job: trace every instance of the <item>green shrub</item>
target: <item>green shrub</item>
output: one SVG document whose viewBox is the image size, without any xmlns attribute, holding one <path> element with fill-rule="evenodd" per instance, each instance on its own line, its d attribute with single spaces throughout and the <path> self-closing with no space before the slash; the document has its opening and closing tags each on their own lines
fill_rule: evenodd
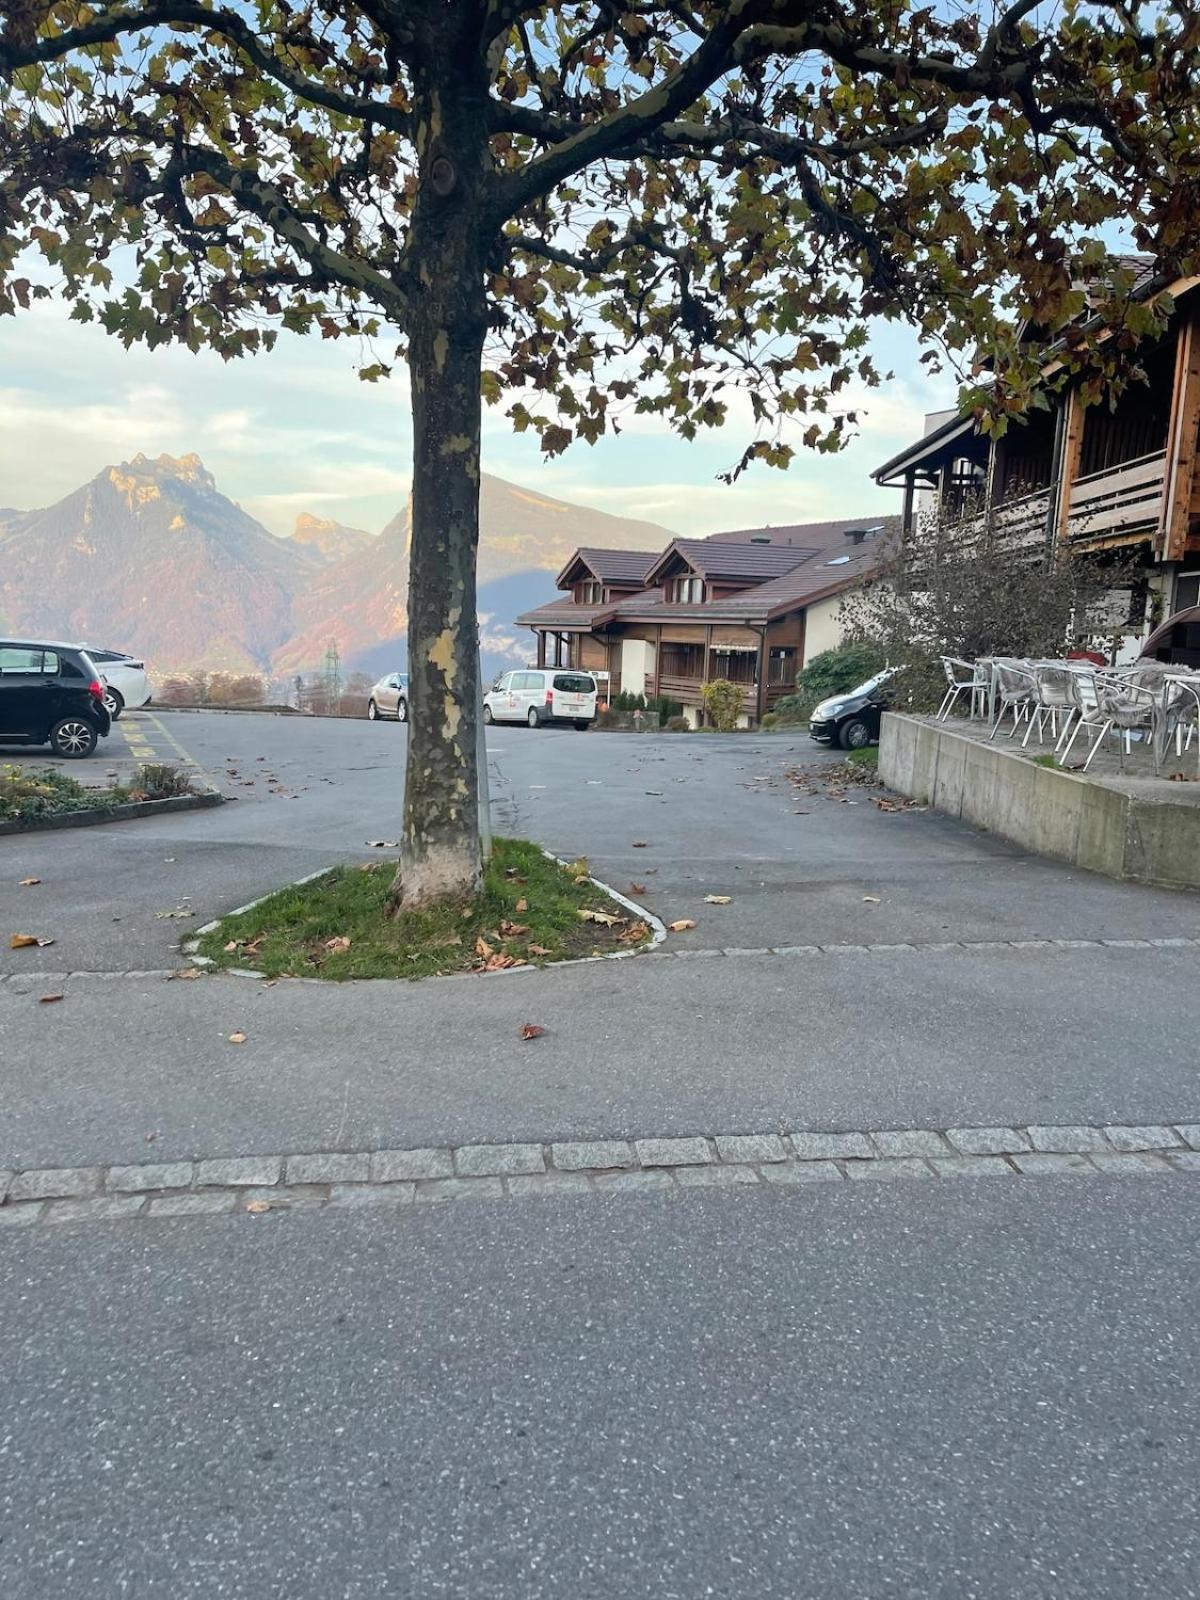
<svg viewBox="0 0 1200 1600">
<path fill-rule="evenodd" d="M 703 692 L 704 709 L 716 731 L 729 732 L 735 729 L 743 708 L 741 687 L 727 680 L 718 679 L 705 684 Z"/>
<path fill-rule="evenodd" d="M 172 765 L 161 763 L 149 763 L 141 765 L 132 787 L 134 791 L 148 799 L 153 800 L 183 796 L 194 792 L 192 780 L 187 773 Z"/>
<path fill-rule="evenodd" d="M 686 717 L 681 714 L 670 716 L 664 725 L 666 731 L 674 733 L 691 731 L 691 726 Z"/>
</svg>

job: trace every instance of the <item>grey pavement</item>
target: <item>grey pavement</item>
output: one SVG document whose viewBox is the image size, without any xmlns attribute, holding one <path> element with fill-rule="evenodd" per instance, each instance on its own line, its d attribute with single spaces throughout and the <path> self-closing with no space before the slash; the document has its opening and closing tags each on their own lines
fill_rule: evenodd
<svg viewBox="0 0 1200 1600">
<path fill-rule="evenodd" d="M 0 1258 L 0 1354 L 6 1394 L 0 1442 L 0 1586 L 7 1600 L 166 1594 L 174 1600 L 372 1600 L 383 1594 L 480 1600 L 692 1600 L 703 1595 L 854 1600 L 1084 1600 L 1197 1595 L 1200 1323 L 1192 1274 L 1200 1191 L 1101 1178 L 1002 1183 L 871 1185 L 347 1213 L 212 1217 L 75 1226 L 7 1237 Z"/>
</svg>

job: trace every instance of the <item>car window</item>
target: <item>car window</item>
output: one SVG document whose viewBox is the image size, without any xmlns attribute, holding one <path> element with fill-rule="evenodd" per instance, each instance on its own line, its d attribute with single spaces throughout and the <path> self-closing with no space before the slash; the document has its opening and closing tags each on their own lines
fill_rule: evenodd
<svg viewBox="0 0 1200 1600">
<path fill-rule="evenodd" d="M 498 678 L 494 686 L 493 692 L 501 692 L 506 691 L 511 687 L 512 673 L 505 673 Z"/>
<path fill-rule="evenodd" d="M 60 662 L 60 675 L 66 678 L 80 680 L 84 678 L 85 674 L 81 667 L 69 658 L 62 658 Z"/>
<path fill-rule="evenodd" d="M 56 652 L 33 647 L 19 646 L 0 646 L 0 676 L 11 675 L 56 675 L 59 670 L 59 658 Z"/>
<path fill-rule="evenodd" d="M 590 694 L 596 692 L 596 685 L 594 680 L 589 676 L 581 674 L 557 674 L 553 680 L 553 688 L 565 693 L 582 694 Z"/>
</svg>

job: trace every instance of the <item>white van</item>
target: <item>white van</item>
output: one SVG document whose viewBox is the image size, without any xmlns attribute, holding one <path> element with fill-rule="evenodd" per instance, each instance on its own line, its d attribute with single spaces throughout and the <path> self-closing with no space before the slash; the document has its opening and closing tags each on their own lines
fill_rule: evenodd
<svg viewBox="0 0 1200 1600">
<path fill-rule="evenodd" d="M 504 673 L 484 696 L 484 721 L 488 724 L 504 722 L 524 722 L 534 728 L 553 723 L 570 723 L 580 731 L 586 730 L 595 719 L 597 707 L 597 684 L 590 674 L 574 670 L 560 668 L 556 669 L 529 669 Z"/>
</svg>

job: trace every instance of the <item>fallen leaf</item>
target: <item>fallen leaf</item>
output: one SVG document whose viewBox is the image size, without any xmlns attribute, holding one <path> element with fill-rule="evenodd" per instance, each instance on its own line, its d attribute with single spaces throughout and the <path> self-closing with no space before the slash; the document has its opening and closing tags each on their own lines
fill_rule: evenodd
<svg viewBox="0 0 1200 1600">
<path fill-rule="evenodd" d="M 485 962 L 483 970 L 488 971 L 506 970 L 516 966 L 525 964 L 521 959 L 501 953 L 493 953 Z"/>
<path fill-rule="evenodd" d="M 331 953 L 341 953 L 347 951 L 351 946 L 351 939 L 347 936 L 335 936 L 324 942 L 324 948 Z"/>
<path fill-rule="evenodd" d="M 20 880 L 20 886 L 36 886 L 43 881 L 37 877 L 28 877 Z"/>
<path fill-rule="evenodd" d="M 864 903 L 870 903 L 877 904 L 881 903 L 881 897 L 877 896 L 866 895 L 862 897 Z"/>
<path fill-rule="evenodd" d="M 231 940 L 223 946 L 224 953 L 232 953 L 237 951 L 240 947 L 241 941 L 235 940 Z"/>
<path fill-rule="evenodd" d="M 54 938 L 21 933 L 15 933 L 10 936 L 10 948 L 15 949 L 33 947 L 42 948 L 55 944 Z"/>
<path fill-rule="evenodd" d="M 271 1203 L 262 1199 L 255 1199 L 248 1202 L 245 1207 L 246 1212 L 252 1214 L 262 1214 L 271 1211 Z"/>
<path fill-rule="evenodd" d="M 64 995 L 61 991 L 56 993 L 50 993 L 40 996 L 40 1004 L 50 1004 L 64 1000 Z"/>
<path fill-rule="evenodd" d="M 494 948 L 481 937 L 476 939 L 475 948 L 475 953 L 486 960 L 491 958 L 495 953 Z"/>
<path fill-rule="evenodd" d="M 581 874 L 574 877 L 573 881 L 575 886 L 583 886 L 590 882 L 590 877 L 586 874 Z"/>
<path fill-rule="evenodd" d="M 631 847 L 635 849 L 643 849 L 648 848 L 647 842 L 643 841 L 634 841 Z"/>
<path fill-rule="evenodd" d="M 551 950 L 538 944 L 532 943 L 527 947 L 529 954 L 537 956 L 549 956 L 553 954 Z"/>
<path fill-rule="evenodd" d="M 705 902 L 709 904 L 718 905 L 727 905 L 732 903 L 732 897 L 727 895 L 720 895 L 710 894 L 705 896 Z"/>
<path fill-rule="evenodd" d="M 500 923 L 500 934 L 506 938 L 517 938 L 529 933 L 529 927 L 506 919 Z"/>
<path fill-rule="evenodd" d="M 621 942 L 632 943 L 642 942 L 649 934 L 649 929 L 646 923 L 637 920 L 618 935 Z"/>
<path fill-rule="evenodd" d="M 541 1026 L 529 1023 L 526 1023 L 521 1025 L 519 1037 L 524 1041 L 529 1041 L 544 1036 L 546 1032 L 545 1028 Z"/>
<path fill-rule="evenodd" d="M 228 1042 L 235 1044 L 242 1044 L 246 1042 L 247 1037 L 244 1032 L 237 1031 L 228 1036 Z"/>
<path fill-rule="evenodd" d="M 204 975 L 203 969 L 195 967 L 178 970 L 170 974 L 168 981 L 177 980 L 192 980 L 200 978 Z"/>
<path fill-rule="evenodd" d="M 516 903 L 515 909 L 517 913 L 523 913 L 528 912 L 529 908 L 528 901 L 524 898 L 520 898 Z"/>
<path fill-rule="evenodd" d="M 690 919 L 680 919 L 668 925 L 669 931 L 677 933 L 691 930 L 696 927 L 695 921 Z"/>
<path fill-rule="evenodd" d="M 628 892 L 633 895 L 641 895 L 647 893 L 647 886 L 639 883 L 630 883 Z"/>
<path fill-rule="evenodd" d="M 628 920 L 608 913 L 581 908 L 577 913 L 580 919 L 610 927 L 617 926 Z"/>
<path fill-rule="evenodd" d="M 194 910 L 188 907 L 181 906 L 172 910 L 155 912 L 155 918 L 160 919 L 190 918 L 195 915 Z"/>
</svg>

